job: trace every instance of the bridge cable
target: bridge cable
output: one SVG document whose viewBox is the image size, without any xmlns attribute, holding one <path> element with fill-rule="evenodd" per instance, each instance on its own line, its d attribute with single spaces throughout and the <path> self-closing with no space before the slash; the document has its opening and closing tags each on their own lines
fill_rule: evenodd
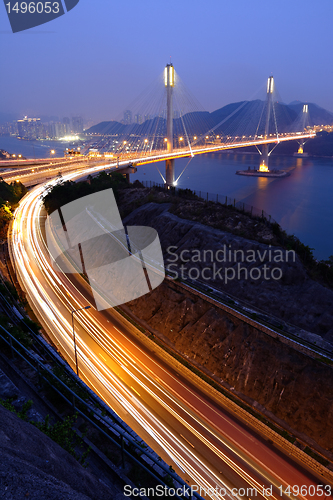
<svg viewBox="0 0 333 500">
<path fill-rule="evenodd" d="M 189 160 L 180 174 L 175 181 L 175 184 L 177 184 L 179 180 L 185 171 L 189 164 L 192 160 L 194 156 L 195 155 L 191 156 Z"/>
</svg>

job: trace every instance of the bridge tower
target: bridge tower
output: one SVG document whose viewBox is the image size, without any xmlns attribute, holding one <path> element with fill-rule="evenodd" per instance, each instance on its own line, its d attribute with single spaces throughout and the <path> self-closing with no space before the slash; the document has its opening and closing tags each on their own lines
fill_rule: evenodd
<svg viewBox="0 0 333 500">
<path fill-rule="evenodd" d="M 274 87 L 274 80 L 273 76 L 268 77 L 267 86 L 266 109 L 265 138 L 267 138 L 269 133 L 269 125 L 271 113 L 272 106 L 272 102 Z M 269 151 L 269 145 L 265 144 L 262 148 L 262 160 L 259 169 L 260 172 L 265 172 L 269 171 L 268 165 Z"/>
<path fill-rule="evenodd" d="M 306 104 L 303 105 L 303 110 L 301 122 L 301 131 L 304 132 L 308 123 L 308 105 Z M 305 143 L 305 141 L 304 141 L 300 143 L 299 144 L 299 148 L 297 153 L 296 154 L 298 155 L 307 156 L 307 153 L 304 153 L 304 149 L 303 147 Z"/>
<path fill-rule="evenodd" d="M 175 77 L 174 68 L 172 63 L 166 65 L 164 73 L 164 80 L 167 93 L 167 150 L 170 154 L 173 150 L 173 90 L 175 82 Z M 175 178 L 174 169 L 174 159 L 167 159 L 166 162 L 165 181 L 168 188 L 174 185 Z"/>
</svg>

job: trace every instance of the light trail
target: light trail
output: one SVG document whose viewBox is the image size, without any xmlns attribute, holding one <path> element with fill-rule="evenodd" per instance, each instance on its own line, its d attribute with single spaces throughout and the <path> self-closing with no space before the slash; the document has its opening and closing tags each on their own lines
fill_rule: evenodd
<svg viewBox="0 0 333 500">
<path fill-rule="evenodd" d="M 260 138 L 243 141 L 226 143 L 222 143 L 206 146 L 197 146 L 190 144 L 188 148 L 184 148 L 175 150 L 170 154 L 164 150 L 157 150 L 149 152 L 135 152 L 121 153 L 122 161 L 115 160 L 109 164 L 104 158 L 104 169 L 121 167 L 126 165 L 130 162 L 136 165 L 143 165 L 147 163 L 152 163 L 164 160 L 175 159 L 185 157 L 192 157 L 196 155 L 252 146 L 261 146 L 267 144 L 278 144 L 282 142 L 297 140 L 297 141 L 316 137 L 316 132 L 288 134 L 278 137 L 274 136 L 265 138 Z M 36 171 L 32 173 L 31 169 L 26 169 L 30 172 L 23 171 L 21 172 L 17 170 L 3 173 L 4 180 L 11 182 L 15 181 L 19 178 L 24 178 L 26 183 L 31 179 L 43 179 L 43 174 L 52 176 L 52 172 L 59 171 L 65 172 L 76 168 L 68 159 L 63 167 L 61 162 L 60 164 L 49 164 L 40 166 L 36 166 Z M 85 168 L 90 172 L 97 171 L 86 164 L 76 166 L 83 169 Z M 83 163 L 87 160 L 83 159 L 74 161 Z M 96 170 L 101 169 L 98 165 Z"/>
<path fill-rule="evenodd" d="M 295 484 L 308 485 L 313 484 L 302 470 L 251 434 L 214 402 L 188 384 L 183 375 L 181 380 L 174 374 L 174 370 L 156 356 L 148 355 L 145 349 L 133 340 L 130 330 L 134 327 L 125 327 L 111 310 L 101 313 L 90 310 L 77 314 L 78 332 L 78 351 L 81 377 L 112 407 L 118 405 L 136 421 L 138 434 L 149 435 L 155 444 L 164 451 L 183 472 L 183 478 L 191 477 L 194 483 L 211 491 L 217 486 L 228 490 L 227 498 L 236 498 L 230 494 L 231 488 L 248 487 L 257 488 L 260 493 L 262 486 Z M 81 289 L 88 286 L 83 282 L 78 286 L 65 275 L 57 273 L 51 265 L 41 229 L 42 193 L 46 186 L 39 186 L 25 196 L 16 212 L 10 242 L 11 257 L 15 261 L 18 278 L 34 311 L 46 330 L 59 346 L 64 356 L 74 365 L 72 330 L 70 315 L 72 310 L 86 305 L 87 300 Z M 279 496 L 275 486 L 272 498 L 288 498 L 287 494 Z M 81 171 L 63 178 L 73 179 L 83 175 Z M 91 168 L 85 175 L 105 167 Z M 212 493 L 211 497 L 220 500 L 221 495 Z M 298 495 L 301 499 L 318 497 Z M 255 498 L 269 498 L 264 494 L 260 494 Z"/>
</svg>

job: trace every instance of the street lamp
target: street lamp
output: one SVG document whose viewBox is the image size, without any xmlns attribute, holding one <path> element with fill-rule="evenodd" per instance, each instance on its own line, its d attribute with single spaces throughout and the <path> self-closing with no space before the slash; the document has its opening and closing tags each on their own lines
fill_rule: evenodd
<svg viewBox="0 0 333 500">
<path fill-rule="evenodd" d="M 85 306 L 85 307 L 74 310 L 72 310 L 71 314 L 72 318 L 72 322 L 73 338 L 74 348 L 75 356 L 75 360 L 76 370 L 77 376 L 79 376 L 79 372 L 77 354 L 76 343 L 75 339 L 74 320 L 74 313 L 75 313 L 82 310 L 86 310 L 91 308 L 91 306 Z"/>
</svg>

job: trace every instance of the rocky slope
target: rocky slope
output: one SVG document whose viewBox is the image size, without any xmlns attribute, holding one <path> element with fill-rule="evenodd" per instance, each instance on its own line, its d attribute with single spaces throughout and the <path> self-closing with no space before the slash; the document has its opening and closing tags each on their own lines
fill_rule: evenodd
<svg viewBox="0 0 333 500">
<path fill-rule="evenodd" d="M 323 448 L 333 452 L 333 367 L 308 357 L 272 338 L 174 283 L 165 281 L 162 285 L 143 297 L 127 304 L 131 311 L 154 329 L 160 332 L 179 352 L 198 363 L 238 391 L 264 407 L 297 431 L 310 437 Z M 257 305 L 281 318 L 286 319 L 333 342 L 332 316 L 333 292 L 310 279 L 297 256 L 294 262 L 279 262 L 283 275 L 281 280 L 254 280 L 236 279 L 225 282 L 219 279 L 211 280 L 215 286 Z M 167 211 L 170 205 L 151 203 L 137 209 L 125 219 L 125 225 L 148 225 L 154 227 L 159 233 L 166 259 L 168 255 L 167 249 L 171 244 L 178 248 L 173 250 L 180 262 L 181 251 L 195 249 L 200 251 L 220 248 L 225 244 L 235 249 L 269 251 L 269 246 L 233 234 L 210 228 L 199 223 L 182 219 Z M 183 262 L 187 270 L 193 266 L 202 273 L 203 268 L 210 265 L 205 262 Z M 252 264 L 259 268 L 268 263 L 267 259 L 262 262 Z"/>
<path fill-rule="evenodd" d="M 0 405 L 0 496 L 9 500 L 18 500 L 28 498 L 32 500 L 76 500 L 101 499 L 110 500 L 116 496 L 106 485 L 88 472 L 68 453 L 44 434 L 31 424 L 20 419 L 14 414 L 4 408 Z"/>
<path fill-rule="evenodd" d="M 315 440 L 319 445 L 333 452 L 333 369 L 298 352 L 212 305 L 193 294 L 181 290 L 176 284 L 166 282 L 148 295 L 127 304 L 134 314 L 148 323 L 150 327 L 161 332 L 179 352 L 198 363 L 226 382 L 237 391 L 257 402 L 293 428 Z"/>
<path fill-rule="evenodd" d="M 333 344 L 333 291 L 310 278 L 297 255 L 278 247 L 252 240 L 193 221 L 183 219 L 169 212 L 170 204 L 149 203 L 137 209 L 125 218 L 124 223 L 129 226 L 134 225 L 151 226 L 158 231 L 164 253 L 165 265 L 171 269 L 173 277 L 182 276 L 182 265 L 184 269 L 184 277 L 188 272 L 195 280 L 197 276 L 200 280 L 253 305 L 270 314 L 310 332 L 315 333 Z M 270 241 L 274 237 L 269 229 L 261 228 L 261 238 Z M 234 220 L 229 223 L 235 224 Z"/>
</svg>

